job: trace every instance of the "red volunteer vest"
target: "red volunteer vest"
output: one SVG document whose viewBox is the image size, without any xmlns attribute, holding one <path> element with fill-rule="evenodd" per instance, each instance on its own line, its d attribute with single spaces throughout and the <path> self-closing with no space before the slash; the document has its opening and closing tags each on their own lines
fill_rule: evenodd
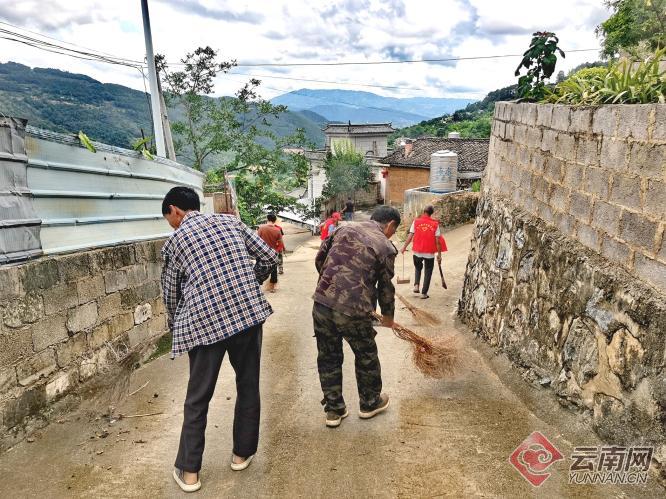
<svg viewBox="0 0 666 499">
<path fill-rule="evenodd" d="M 436 239 L 435 236 L 438 226 L 438 221 L 426 216 L 422 216 L 414 220 L 413 251 L 417 253 L 425 253 L 432 254 L 437 253 Z"/>
</svg>

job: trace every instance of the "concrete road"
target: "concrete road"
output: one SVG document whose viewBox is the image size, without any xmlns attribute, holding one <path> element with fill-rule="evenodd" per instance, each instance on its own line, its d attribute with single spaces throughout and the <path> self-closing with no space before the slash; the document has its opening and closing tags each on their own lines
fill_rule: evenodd
<svg viewBox="0 0 666 499">
<path fill-rule="evenodd" d="M 386 329 L 379 329 L 378 340 L 385 389 L 393 401 L 389 411 L 367 422 L 356 417 L 358 402 L 353 371 L 353 354 L 346 348 L 344 390 L 351 414 L 338 429 L 325 428 L 316 368 L 316 347 L 312 336 L 311 297 L 316 281 L 313 260 L 319 240 L 310 238 L 287 258 L 279 292 L 268 296 L 276 311 L 266 325 L 264 333 L 262 381 L 263 402 L 260 446 L 256 458 L 246 471 L 236 473 L 229 468 L 231 452 L 231 426 L 235 394 L 232 369 L 225 361 L 210 411 L 200 497 L 312 497 L 331 498 L 364 497 L 664 497 L 664 492 L 652 476 L 647 486 L 585 486 L 566 483 L 572 446 L 599 445 L 584 419 L 559 407 L 549 392 L 527 384 L 506 361 L 491 351 L 454 318 L 467 256 L 472 226 L 464 226 L 446 234 L 450 250 L 445 257 L 449 290 L 443 290 L 435 277 L 430 300 L 413 299 L 410 285 L 400 285 L 400 290 L 418 305 L 442 318 L 441 327 L 418 329 L 429 335 L 450 334 L 458 337 L 463 364 L 455 378 L 446 380 L 426 380 L 411 365 L 408 346 Z M 114 408 L 116 414 L 162 414 L 108 422 L 106 406 L 91 412 L 81 412 L 43 430 L 32 443 L 24 442 L 0 457 L 3 497 L 178 497 L 183 495 L 170 478 L 177 447 L 188 368 L 186 356 L 173 361 L 167 355 L 134 372 L 130 391 L 149 384 Z M 552 476 L 537 489 L 520 476 L 507 460 L 516 447 L 535 429 L 545 434 L 566 458 L 551 466 Z M 407 311 L 398 307 L 397 320 L 417 329 Z"/>
</svg>

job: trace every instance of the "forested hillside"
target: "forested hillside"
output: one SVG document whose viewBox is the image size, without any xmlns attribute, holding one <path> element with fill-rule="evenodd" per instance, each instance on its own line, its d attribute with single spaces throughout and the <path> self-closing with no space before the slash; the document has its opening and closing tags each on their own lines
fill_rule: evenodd
<svg viewBox="0 0 666 499">
<path fill-rule="evenodd" d="M 116 84 L 104 84 L 85 75 L 69 73 L 53 69 L 32 68 L 16 63 L 11 62 L 0 64 L 0 112 L 5 115 L 26 118 L 34 126 L 64 133 L 76 133 L 82 129 L 91 139 L 127 148 L 141 135 L 141 128 L 147 136 L 152 134 L 149 101 L 146 93 Z M 323 145 L 324 140 L 320 120 L 326 120 L 317 114 L 287 111 L 278 118 L 271 120 L 272 129 L 279 137 L 291 134 L 298 128 L 304 128 L 309 140 L 318 146 Z"/>
</svg>

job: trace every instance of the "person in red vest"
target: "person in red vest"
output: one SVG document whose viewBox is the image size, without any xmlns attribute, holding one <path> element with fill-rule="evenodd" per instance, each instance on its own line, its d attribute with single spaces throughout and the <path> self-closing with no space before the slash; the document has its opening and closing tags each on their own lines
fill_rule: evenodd
<svg viewBox="0 0 666 499">
<path fill-rule="evenodd" d="M 433 271 L 435 255 L 437 255 L 437 261 L 441 263 L 442 239 L 441 232 L 438 221 L 432 218 L 434 211 L 434 207 L 428 204 L 425 208 L 421 216 L 414 220 L 410 228 L 408 236 L 400 252 L 405 253 L 409 245 L 413 240 L 413 258 L 415 269 L 415 280 L 414 293 L 421 293 L 421 298 L 425 299 L 429 298 L 428 292 Z M 420 283 L 421 273 L 425 267 L 423 286 L 420 290 Z"/>
<path fill-rule="evenodd" d="M 321 229 L 321 235 L 320 237 L 322 241 L 324 240 L 333 233 L 338 223 L 342 218 L 339 212 L 333 212 L 331 216 L 322 224 Z"/>
</svg>

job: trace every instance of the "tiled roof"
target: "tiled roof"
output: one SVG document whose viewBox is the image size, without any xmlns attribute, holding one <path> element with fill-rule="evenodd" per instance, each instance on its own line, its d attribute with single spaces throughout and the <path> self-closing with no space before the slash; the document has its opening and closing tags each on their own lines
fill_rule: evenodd
<svg viewBox="0 0 666 499">
<path fill-rule="evenodd" d="M 328 124 L 323 130 L 324 132 L 335 133 L 351 133 L 355 134 L 370 133 L 374 134 L 379 133 L 391 133 L 396 130 L 388 123 L 366 124 L 349 124 Z"/>
<path fill-rule="evenodd" d="M 412 150 L 408 157 L 404 157 L 404 148 L 398 148 L 392 153 L 380 160 L 381 163 L 396 166 L 430 168 L 430 158 L 432 153 L 442 150 L 449 150 L 458 154 L 458 171 L 484 172 L 488 159 L 489 139 L 466 139 L 460 138 L 456 139 L 444 138 L 421 138 L 414 141 Z"/>
</svg>

